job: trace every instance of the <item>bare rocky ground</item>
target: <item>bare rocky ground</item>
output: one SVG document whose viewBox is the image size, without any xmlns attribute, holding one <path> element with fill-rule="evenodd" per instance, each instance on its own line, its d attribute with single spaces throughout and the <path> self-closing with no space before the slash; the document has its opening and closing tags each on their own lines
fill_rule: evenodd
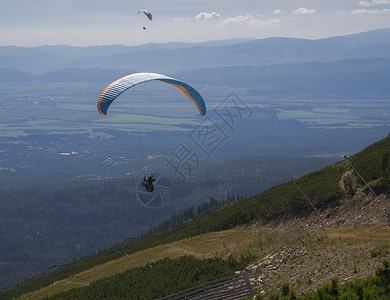
<svg viewBox="0 0 390 300">
<path fill-rule="evenodd" d="M 305 292 L 312 291 L 326 283 L 330 283 L 332 278 L 337 278 L 341 284 L 356 278 L 365 278 L 375 274 L 375 270 L 380 266 L 384 260 L 390 260 L 390 232 L 388 214 L 390 210 L 390 197 L 383 195 L 375 196 L 370 193 L 358 192 L 355 196 L 349 199 L 342 200 L 337 207 L 313 213 L 309 216 L 295 217 L 284 216 L 271 224 L 263 225 L 256 223 L 247 228 L 257 235 L 257 241 L 252 244 L 249 254 L 256 258 L 254 263 L 246 268 L 253 288 L 259 294 L 267 295 L 278 290 L 285 281 L 295 290 L 297 295 Z"/>
</svg>

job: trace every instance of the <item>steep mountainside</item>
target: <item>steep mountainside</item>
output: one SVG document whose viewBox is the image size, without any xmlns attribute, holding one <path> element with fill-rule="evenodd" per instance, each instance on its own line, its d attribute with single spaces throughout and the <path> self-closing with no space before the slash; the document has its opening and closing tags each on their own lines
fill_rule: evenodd
<svg viewBox="0 0 390 300">
<path fill-rule="evenodd" d="M 252 285 L 258 293 L 268 295 L 277 290 L 286 282 L 298 293 L 312 291 L 336 276 L 340 283 L 372 275 L 384 259 L 390 259 L 390 231 L 388 227 L 390 178 L 390 136 L 345 160 L 290 182 L 282 184 L 260 194 L 229 206 L 200 219 L 187 222 L 175 229 L 128 244 L 97 256 L 32 283 L 0 295 L 1 300 L 26 294 L 22 299 L 37 299 L 51 295 L 55 299 L 64 299 L 86 295 L 100 295 L 109 294 L 124 299 L 130 297 L 126 293 L 126 288 L 135 271 L 145 275 L 145 280 L 150 280 L 134 261 L 158 262 L 163 258 L 172 258 L 189 255 L 199 258 L 227 259 L 231 254 L 229 265 L 246 271 L 250 275 Z M 192 278 L 193 285 L 199 284 L 200 271 Z M 160 292 L 160 296 L 178 291 L 172 288 Z M 232 263 L 231 259 L 237 259 L 241 264 Z M 166 269 L 160 276 L 168 276 Z"/>
</svg>

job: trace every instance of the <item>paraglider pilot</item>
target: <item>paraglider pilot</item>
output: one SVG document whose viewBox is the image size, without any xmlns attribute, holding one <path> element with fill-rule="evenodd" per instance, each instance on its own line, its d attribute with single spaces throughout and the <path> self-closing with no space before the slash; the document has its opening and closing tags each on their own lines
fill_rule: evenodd
<svg viewBox="0 0 390 300">
<path fill-rule="evenodd" d="M 147 191 L 148 192 L 152 192 L 154 189 L 153 182 L 155 182 L 155 180 L 150 174 L 146 180 L 146 177 L 144 177 L 144 183 L 143 181 L 142 186 L 146 186 L 145 187 Z"/>
</svg>

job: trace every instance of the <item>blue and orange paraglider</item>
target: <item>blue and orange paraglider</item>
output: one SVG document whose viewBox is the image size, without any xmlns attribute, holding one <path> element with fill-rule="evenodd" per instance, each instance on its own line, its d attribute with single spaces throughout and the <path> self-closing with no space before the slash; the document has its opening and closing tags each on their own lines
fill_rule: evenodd
<svg viewBox="0 0 390 300">
<path fill-rule="evenodd" d="M 138 14 L 143 13 L 149 20 L 150 21 L 154 20 L 153 19 L 152 15 L 148 10 L 144 9 L 141 10 L 140 11 L 139 9 Z M 144 31 L 146 28 L 144 25 L 143 27 Z"/>
<path fill-rule="evenodd" d="M 201 115 L 205 115 L 206 111 L 206 106 L 204 101 L 202 97 L 194 88 L 187 84 L 181 81 L 165 75 L 154 73 L 135 73 L 123 77 L 113 82 L 106 87 L 101 94 L 98 100 L 97 104 L 97 108 L 100 114 L 106 115 L 108 109 L 111 104 L 120 94 L 138 84 L 146 82 L 153 80 L 158 80 L 164 82 L 173 86 L 179 89 L 187 96 L 191 99 L 198 109 Z"/>
<path fill-rule="evenodd" d="M 150 21 L 152 21 L 153 18 L 151 14 L 148 10 L 142 9 L 143 10 L 139 10 L 138 13 L 139 14 L 142 12 L 143 13 L 147 16 Z"/>
</svg>

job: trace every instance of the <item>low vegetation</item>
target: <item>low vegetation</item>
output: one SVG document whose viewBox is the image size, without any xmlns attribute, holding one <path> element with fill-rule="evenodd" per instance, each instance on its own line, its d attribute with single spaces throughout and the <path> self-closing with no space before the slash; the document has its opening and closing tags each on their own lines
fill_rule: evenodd
<svg viewBox="0 0 390 300">
<path fill-rule="evenodd" d="M 258 294 L 255 299 L 258 300 L 262 299 L 275 300 L 316 300 L 327 299 L 331 300 L 370 299 L 389 299 L 390 295 L 390 265 L 388 261 L 384 261 L 383 266 L 378 268 L 375 273 L 375 276 L 371 276 L 364 280 L 360 279 L 355 279 L 342 285 L 339 284 L 338 278 L 332 278 L 331 282 L 324 285 L 313 292 L 306 293 L 298 296 L 294 290 L 290 288 L 289 283 L 284 283 L 281 287 L 280 292 L 273 293 L 267 297 Z"/>
</svg>

